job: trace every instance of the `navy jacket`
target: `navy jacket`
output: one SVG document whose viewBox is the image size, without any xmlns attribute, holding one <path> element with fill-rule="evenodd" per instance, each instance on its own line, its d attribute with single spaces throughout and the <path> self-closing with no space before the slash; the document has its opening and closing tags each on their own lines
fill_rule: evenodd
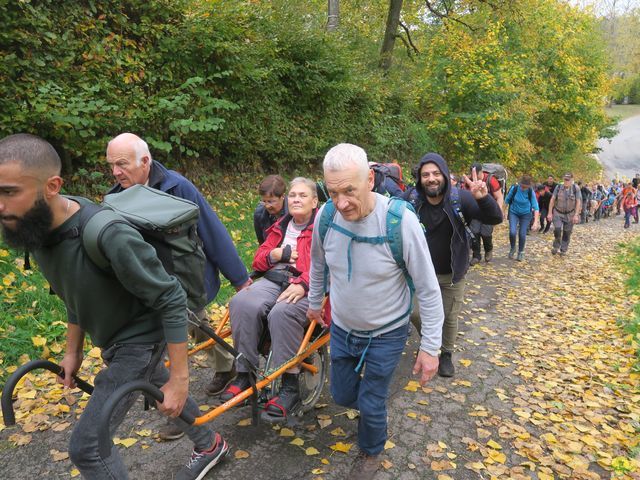
<svg viewBox="0 0 640 480">
<path fill-rule="evenodd" d="M 428 202 L 420 181 L 420 171 L 425 163 L 435 163 L 443 174 L 445 183 L 444 198 L 439 207 L 443 208 L 453 227 L 453 233 L 450 245 L 453 277 L 452 282 L 456 283 L 463 279 L 469 267 L 469 257 L 470 243 L 461 220 L 455 214 L 451 202 L 450 196 L 451 186 L 449 181 L 450 173 L 446 161 L 439 155 L 435 153 L 428 153 L 420 161 L 416 179 L 415 189 L 408 189 L 404 198 L 412 203 L 420 219 L 420 209 Z M 495 225 L 502 222 L 503 216 L 499 206 L 491 195 L 487 195 L 477 202 L 469 190 L 458 189 L 460 209 L 466 221 L 470 222 L 473 218 L 479 220 L 484 224 Z"/>
<path fill-rule="evenodd" d="M 247 270 L 239 256 L 231 238 L 227 230 L 209 204 L 195 186 L 183 176 L 176 172 L 168 169 L 153 159 L 149 176 L 148 186 L 170 194 L 196 203 L 201 211 L 197 226 L 198 233 L 203 243 L 203 249 L 206 257 L 205 274 L 205 286 L 207 294 L 207 303 L 211 302 L 216 296 L 220 288 L 220 272 L 236 287 L 243 285 L 249 279 Z M 117 193 L 124 190 L 121 185 L 117 184 L 107 193 Z"/>
</svg>

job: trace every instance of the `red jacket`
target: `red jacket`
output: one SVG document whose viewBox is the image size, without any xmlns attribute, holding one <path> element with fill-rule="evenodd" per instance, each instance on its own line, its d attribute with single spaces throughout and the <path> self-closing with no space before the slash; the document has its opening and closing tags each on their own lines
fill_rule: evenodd
<svg viewBox="0 0 640 480">
<path fill-rule="evenodd" d="M 265 272 L 272 268 L 274 264 L 271 260 L 269 255 L 272 250 L 281 246 L 286 232 L 287 227 L 292 218 L 291 214 L 287 214 L 282 217 L 266 231 L 266 238 L 264 242 L 258 249 L 254 257 L 252 268 L 257 271 L 261 272 Z M 309 276 L 311 256 L 311 245 L 314 219 L 317 209 L 313 213 L 312 217 L 306 228 L 302 231 L 297 239 L 297 244 L 296 248 L 298 255 L 295 265 L 295 268 L 299 274 L 290 279 L 290 283 L 298 283 L 302 285 L 307 293 L 309 286 Z"/>
</svg>

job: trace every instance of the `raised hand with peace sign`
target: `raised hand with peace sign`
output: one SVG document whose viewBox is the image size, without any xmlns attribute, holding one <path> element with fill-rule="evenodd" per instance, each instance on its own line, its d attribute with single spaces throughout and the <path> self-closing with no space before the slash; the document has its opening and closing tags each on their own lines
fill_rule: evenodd
<svg viewBox="0 0 640 480">
<path fill-rule="evenodd" d="M 478 179 L 478 174 L 476 171 L 475 166 L 472 170 L 472 174 L 471 179 L 466 175 L 462 176 L 467 189 L 470 191 L 475 199 L 478 200 L 485 197 L 488 193 L 487 186 L 485 182 L 482 178 Z"/>
</svg>

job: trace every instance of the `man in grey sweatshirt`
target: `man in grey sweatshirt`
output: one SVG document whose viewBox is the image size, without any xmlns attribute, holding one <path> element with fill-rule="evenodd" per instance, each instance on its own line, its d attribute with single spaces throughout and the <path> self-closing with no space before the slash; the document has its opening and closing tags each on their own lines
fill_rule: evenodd
<svg viewBox="0 0 640 480">
<path fill-rule="evenodd" d="M 374 177 L 368 166 L 366 153 L 362 148 L 349 144 L 340 144 L 328 151 L 323 162 L 325 184 L 336 210 L 322 241 L 320 224 L 323 214 L 316 215 L 312 244 L 308 318 L 320 321 L 320 309 L 327 282 L 331 287 L 331 393 L 337 403 L 360 411 L 358 438 L 360 452 L 348 478 L 353 479 L 372 479 L 380 464 L 379 456 L 387 439 L 387 421 L 386 400 L 391 379 L 405 346 L 409 329 L 409 315 L 414 293 L 418 301 L 422 323 L 420 348 L 413 371 L 423 385 L 435 375 L 438 367 L 438 351 L 441 345 L 443 309 L 438 283 L 425 238 L 417 218 L 410 210 L 405 210 L 400 225 L 402 257 L 406 266 L 406 272 L 399 266 L 387 241 L 387 218 L 390 199 L 372 192 Z M 409 286 L 412 281 L 415 292 Z"/>
</svg>

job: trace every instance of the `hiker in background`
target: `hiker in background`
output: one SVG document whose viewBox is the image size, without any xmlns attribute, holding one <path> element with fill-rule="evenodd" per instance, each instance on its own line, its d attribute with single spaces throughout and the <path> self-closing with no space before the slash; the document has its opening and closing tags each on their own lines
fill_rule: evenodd
<svg viewBox="0 0 640 480">
<path fill-rule="evenodd" d="M 582 206 L 580 214 L 580 224 L 587 223 L 590 215 L 590 208 L 592 193 L 587 184 L 583 184 L 580 180 L 577 184 L 581 192 Z"/>
<path fill-rule="evenodd" d="M 266 231 L 280 218 L 287 213 L 287 202 L 285 198 L 286 184 L 283 178 L 279 175 L 267 175 L 259 185 L 258 190 L 261 199 L 254 212 L 253 220 L 256 237 L 260 246 L 266 240 Z"/>
<path fill-rule="evenodd" d="M 573 226 L 579 222 L 582 200 L 582 196 L 579 188 L 573 182 L 573 174 L 569 172 L 564 174 L 563 179 L 563 184 L 557 186 L 550 201 L 549 212 L 547 218 L 548 221 L 553 221 L 554 229 L 554 239 L 551 252 L 554 255 L 558 253 L 563 256 L 567 253 Z"/>
<path fill-rule="evenodd" d="M 549 206 L 552 195 L 552 192 L 549 192 L 543 184 L 537 186 L 538 193 L 537 199 L 539 207 L 539 215 L 540 227 L 538 231 L 544 234 L 548 232 L 552 223 L 546 221 L 548 213 Z"/>
<path fill-rule="evenodd" d="M 516 235 L 518 239 L 517 261 L 523 261 L 527 230 L 533 217 L 532 229 L 535 230 L 539 227 L 539 206 L 533 191 L 532 183 L 532 179 L 530 175 L 523 175 L 520 180 L 518 185 L 513 185 L 507 194 L 505 202 L 509 207 L 508 211 L 510 247 L 509 258 L 513 259 L 516 254 Z"/>
<path fill-rule="evenodd" d="M 467 222 L 473 220 L 492 225 L 499 224 L 503 218 L 502 212 L 493 198 L 486 189 L 486 182 L 478 179 L 474 170 L 471 178 L 462 177 L 468 189 L 463 190 L 450 185 L 450 176 L 447 163 L 441 156 L 435 153 L 428 153 L 423 157 L 415 170 L 415 188 L 417 194 L 412 204 L 424 229 L 430 255 L 437 277 L 444 308 L 443 338 L 437 375 L 444 377 L 452 377 L 455 373 L 452 356 L 458 331 L 458 318 L 463 301 L 465 286 L 465 276 L 469 267 L 469 238 Z M 419 333 L 421 327 L 418 307 L 414 309 L 410 319 Z"/>
<path fill-rule="evenodd" d="M 549 175 L 546 182 L 543 184 L 548 192 L 551 194 L 553 194 L 558 184 L 552 175 Z"/>
<path fill-rule="evenodd" d="M 57 380 L 67 388 L 75 388 L 74 376 L 82 365 L 85 334 L 89 335 L 94 345 L 99 348 L 105 365 L 95 377 L 93 392 L 72 431 L 68 449 L 69 457 L 86 480 L 129 479 L 127 469 L 115 445 L 111 445 L 109 457 L 101 457 L 98 445 L 98 426 L 105 403 L 119 387 L 134 381 L 148 380 L 163 391 L 164 401 L 156 404 L 160 411 L 180 424 L 195 445 L 189 461 L 174 477 L 178 480 L 198 480 L 227 455 L 229 448 L 223 438 L 208 426 L 189 425 L 176 417 L 183 411 L 195 417 L 200 415 L 198 404 L 189 397 L 189 378 L 187 348 L 187 297 L 177 278 L 167 274 L 153 246 L 145 241 L 138 230 L 125 221 L 111 221 L 101 232 L 98 246 L 108 258 L 110 271 L 106 272 L 96 267 L 85 248 L 81 234 L 83 210 L 95 204 L 82 197 L 66 197 L 60 194 L 63 183 L 60 157 L 48 142 L 34 135 L 20 134 L 0 139 L 0 220 L 4 239 L 10 247 L 29 250 L 52 288 L 67 306 L 67 331 L 65 353 L 60 365 L 63 373 Z M 115 432 L 139 396 L 132 393 L 123 399 L 111 421 L 111 432 Z M 170 362 L 169 372 L 161 359 L 165 344 Z"/>
<path fill-rule="evenodd" d="M 630 181 L 623 190 L 622 195 L 622 207 L 624 211 L 625 216 L 625 220 L 624 227 L 625 229 L 630 227 L 630 223 L 631 217 L 634 217 L 634 223 L 638 223 L 638 214 L 637 212 L 638 206 L 637 192 Z"/>
<path fill-rule="evenodd" d="M 165 167 L 159 162 L 152 159 L 148 146 L 140 137 L 130 133 L 123 133 L 109 142 L 106 153 L 106 158 L 117 183 L 108 193 L 117 193 L 137 184 L 143 184 L 197 204 L 200 210 L 200 215 L 197 225 L 197 231 L 202 241 L 206 258 L 204 283 L 207 294 L 207 304 L 214 300 L 220 288 L 219 271 L 227 278 L 237 291 L 251 284 L 247 271 L 239 256 L 231 238 L 225 227 L 204 197 L 192 183 L 180 174 Z M 207 361 L 214 373 L 212 380 L 205 388 L 207 395 L 219 395 L 236 376 L 232 356 L 217 345 L 207 351 Z M 164 440 L 172 440 L 182 437 L 184 431 L 171 422 L 160 430 L 160 438 Z M 206 322 L 207 310 L 203 306 L 195 312 L 200 321 Z M 195 329 L 196 341 L 201 341 L 208 338 Z"/>
<path fill-rule="evenodd" d="M 484 246 L 484 254 L 485 262 L 490 262 L 492 258 L 493 244 L 493 224 L 483 223 L 476 219 L 472 219 L 470 225 L 471 232 L 475 235 L 471 242 L 472 258 L 469 265 L 474 265 L 480 262 L 482 258 L 481 247 Z M 501 184 L 497 178 L 488 172 L 483 171 L 483 165 L 480 163 L 474 163 L 471 168 L 470 173 L 472 176 L 474 169 L 479 179 L 487 184 L 487 189 L 489 193 L 496 201 L 501 211 L 503 210 L 504 196 Z"/>
<path fill-rule="evenodd" d="M 316 218 L 313 235 L 308 318 L 321 322 L 320 309 L 327 286 L 330 282 L 332 322 L 330 326 L 331 394 L 338 405 L 359 410 L 358 439 L 359 453 L 347 478 L 355 480 L 373 479 L 380 466 L 381 457 L 387 438 L 387 399 L 392 378 L 406 345 L 413 294 L 417 298 L 422 322 L 422 338 L 413 371 L 423 385 L 435 375 L 437 369 L 443 318 L 442 304 L 436 278 L 422 230 L 416 217 L 401 199 L 390 199 L 371 191 L 375 177 L 368 167 L 366 152 L 356 145 L 340 144 L 329 150 L 323 164 L 325 181 L 332 200 L 324 206 Z"/>
</svg>

